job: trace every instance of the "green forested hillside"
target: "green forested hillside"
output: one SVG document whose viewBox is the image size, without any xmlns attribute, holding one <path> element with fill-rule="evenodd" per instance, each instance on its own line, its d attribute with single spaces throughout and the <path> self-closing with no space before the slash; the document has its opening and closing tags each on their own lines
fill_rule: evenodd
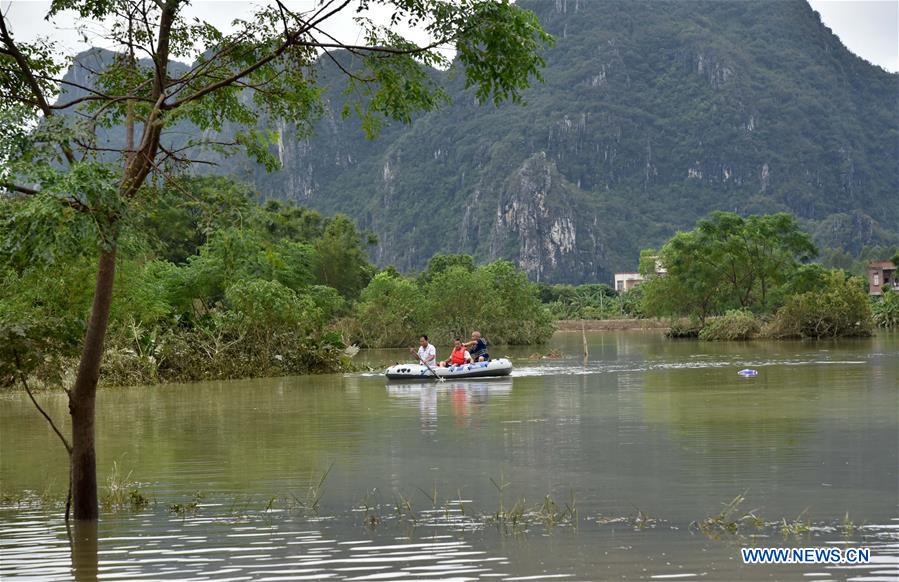
<svg viewBox="0 0 899 582">
<path fill-rule="evenodd" d="M 375 262 L 404 270 L 421 269 L 435 252 L 470 253 L 480 260 L 512 258 L 537 281 L 611 281 L 611 271 L 636 269 L 640 248 L 654 247 L 715 209 L 747 214 L 785 211 L 795 214 L 827 254 L 848 260 L 874 245 L 899 243 L 899 75 L 887 73 L 850 53 L 804 1 L 690 2 L 575 0 L 521 0 L 522 5 L 535 11 L 557 43 L 546 54 L 545 81 L 526 92 L 526 106 L 477 107 L 458 79 L 450 82 L 450 105 L 418 118 L 412 126 L 387 127 L 376 141 L 365 140 L 356 121 L 341 119 L 342 96 L 335 90 L 327 95 L 329 108 L 310 141 L 299 140 L 294 129 L 275 122 L 263 124 L 282 132 L 275 150 L 284 168 L 271 174 L 243 160 L 229 160 L 222 168 L 255 184 L 266 197 L 291 199 L 327 213 L 344 212 L 378 235 Z M 334 65 L 324 60 L 319 76 L 326 81 Z"/>
</svg>

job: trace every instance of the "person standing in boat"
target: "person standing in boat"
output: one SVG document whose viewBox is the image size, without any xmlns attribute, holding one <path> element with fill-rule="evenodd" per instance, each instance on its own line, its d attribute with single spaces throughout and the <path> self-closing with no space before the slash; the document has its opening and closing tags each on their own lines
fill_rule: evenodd
<svg viewBox="0 0 899 582">
<path fill-rule="evenodd" d="M 453 351 L 448 359 L 439 363 L 439 367 L 453 366 L 457 366 L 473 362 L 470 353 L 466 349 L 460 338 L 455 338 Z"/>
<path fill-rule="evenodd" d="M 490 357 L 487 351 L 487 342 L 482 337 L 480 331 L 473 331 L 471 335 L 471 341 L 463 343 L 463 346 L 470 350 L 471 356 L 473 361 L 480 362 L 489 361 Z"/>
<path fill-rule="evenodd" d="M 420 346 L 417 353 L 422 363 L 428 367 L 433 367 L 437 363 L 435 346 L 429 343 L 429 339 L 427 335 L 422 335 L 420 338 Z M 410 353 L 415 354 L 415 350 L 413 348 L 409 348 Z"/>
</svg>

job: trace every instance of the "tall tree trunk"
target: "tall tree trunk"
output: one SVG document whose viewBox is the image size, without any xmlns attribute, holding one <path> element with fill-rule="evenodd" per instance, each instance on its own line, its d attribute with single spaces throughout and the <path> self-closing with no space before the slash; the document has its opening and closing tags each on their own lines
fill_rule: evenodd
<svg viewBox="0 0 899 582">
<path fill-rule="evenodd" d="M 101 250 L 91 313 L 75 384 L 70 396 L 69 406 L 72 422 L 71 484 L 73 497 L 74 520 L 98 520 L 98 509 L 95 440 L 95 400 L 104 343 L 110 311 L 115 273 L 116 251 L 114 245 L 111 250 Z"/>
</svg>

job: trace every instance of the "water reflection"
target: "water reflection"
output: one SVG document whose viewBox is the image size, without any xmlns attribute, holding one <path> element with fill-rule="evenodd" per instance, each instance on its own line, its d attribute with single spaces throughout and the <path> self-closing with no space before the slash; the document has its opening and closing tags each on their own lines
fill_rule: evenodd
<svg viewBox="0 0 899 582">
<path fill-rule="evenodd" d="M 92 522 L 74 521 L 69 530 L 70 539 L 72 547 L 72 570 L 75 580 L 79 582 L 92 582 L 97 580 L 98 574 L 98 522 Z"/>
<path fill-rule="evenodd" d="M 407 400 L 418 399 L 421 430 L 422 434 L 433 434 L 437 432 L 438 422 L 438 399 L 448 399 L 451 404 L 449 412 L 455 426 L 460 427 L 470 426 L 473 413 L 485 407 L 491 398 L 506 397 L 511 393 L 513 384 L 512 379 L 498 379 L 487 381 L 460 381 L 415 383 L 403 382 L 387 383 L 386 388 L 388 397 Z"/>
<path fill-rule="evenodd" d="M 375 530 L 346 527 L 348 517 L 297 519 L 291 516 L 249 515 L 235 521 L 220 508 L 215 515 L 166 520 L 164 512 L 147 512 L 130 516 L 108 516 L 100 525 L 99 552 L 96 532 L 84 534 L 82 549 L 71 550 L 57 515 L 21 512 L 15 536 L 11 527 L 0 524 L 0 578 L 29 580 L 184 580 L 188 579 L 241 580 L 490 580 L 603 580 L 628 579 L 743 580 L 775 579 L 794 580 L 820 577 L 834 580 L 865 581 L 896 580 L 899 575 L 899 521 L 865 525 L 852 538 L 843 538 L 832 529 L 822 528 L 819 536 L 791 540 L 775 535 L 766 539 L 778 546 L 812 545 L 861 546 L 871 547 L 872 563 L 854 566 L 743 566 L 735 561 L 740 543 L 718 543 L 669 527 L 639 530 L 629 527 L 597 526 L 595 520 L 585 519 L 577 531 L 557 531 L 548 537 L 535 530 L 523 538 L 502 537 L 494 530 L 462 532 L 438 513 L 426 519 L 429 525 L 405 533 L 387 523 Z"/>
</svg>

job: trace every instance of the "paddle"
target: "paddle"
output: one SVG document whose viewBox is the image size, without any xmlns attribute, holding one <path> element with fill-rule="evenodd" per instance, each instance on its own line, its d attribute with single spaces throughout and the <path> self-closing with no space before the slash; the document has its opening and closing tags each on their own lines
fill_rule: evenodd
<svg viewBox="0 0 899 582">
<path fill-rule="evenodd" d="M 440 383 L 445 382 L 444 378 L 436 374 L 436 372 L 422 359 L 420 355 L 411 348 L 410 347 L 410 352 L 414 353 L 419 361 L 433 374 L 435 378 L 437 378 Z"/>
</svg>

